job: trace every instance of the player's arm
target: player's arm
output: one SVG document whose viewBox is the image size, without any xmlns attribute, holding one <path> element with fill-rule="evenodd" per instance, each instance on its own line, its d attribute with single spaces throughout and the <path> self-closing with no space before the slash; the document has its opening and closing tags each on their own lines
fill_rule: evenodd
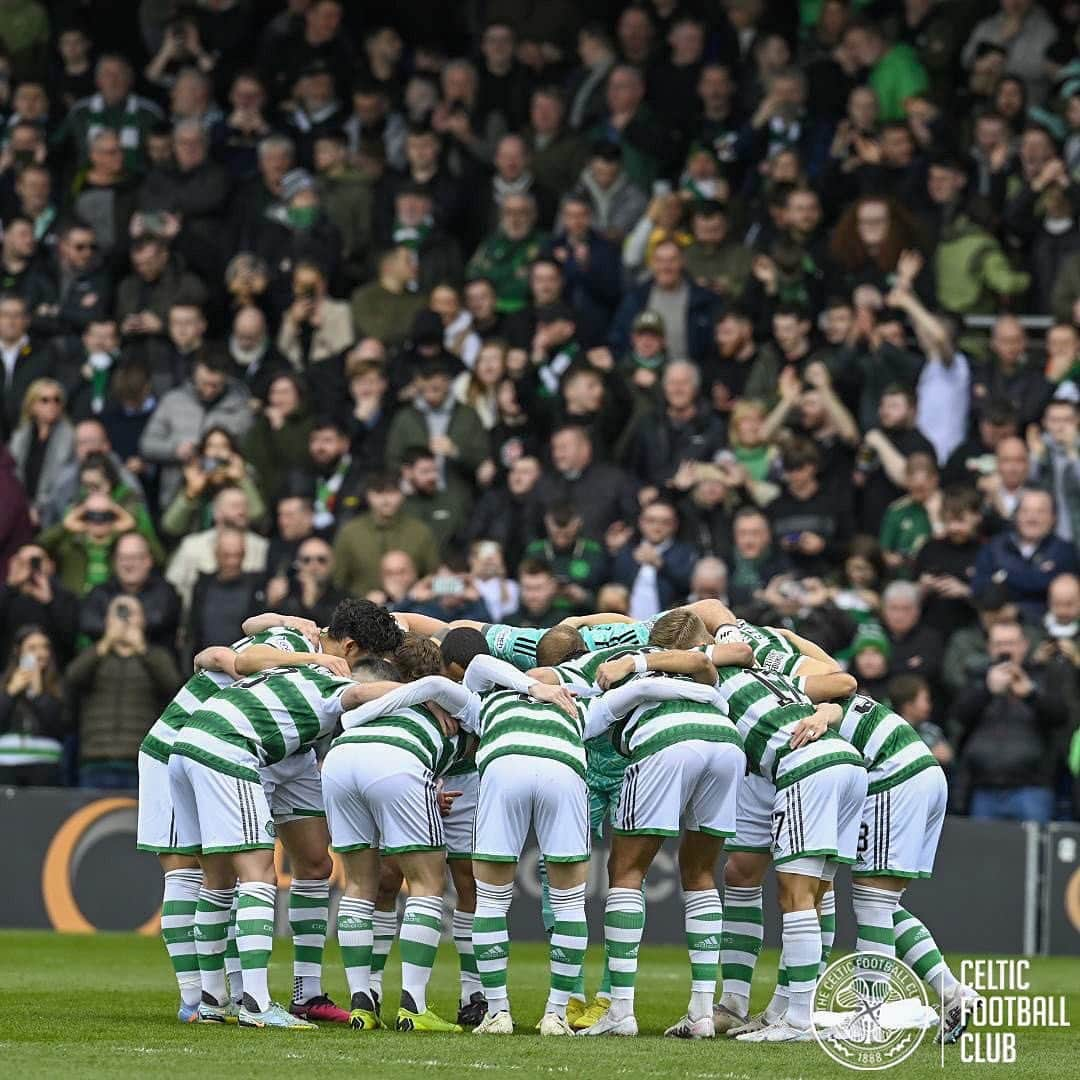
<svg viewBox="0 0 1080 1080">
<path fill-rule="evenodd" d="M 603 664 L 597 669 L 597 684 L 605 691 L 621 682 L 631 674 L 650 671 L 667 674 L 688 676 L 696 682 L 712 687 L 717 683 L 716 667 L 707 653 L 682 650 L 662 650 L 629 654 Z"/>
<path fill-rule="evenodd" d="M 790 744 L 791 748 L 795 749 L 817 740 L 827 728 L 839 728 L 843 715 L 841 707 L 834 703 L 824 703 L 818 705 L 814 713 L 799 722 L 794 729 Z"/>
<path fill-rule="evenodd" d="M 828 672 L 841 670 L 838 662 L 811 640 L 796 634 L 792 631 L 782 627 L 771 627 L 772 632 L 787 640 L 806 658 L 816 661 L 825 666 L 820 670 L 803 665 L 800 669 L 800 674 L 823 674 Z"/>
<path fill-rule="evenodd" d="M 445 621 L 418 613 L 407 612 L 405 613 L 394 613 L 394 617 L 405 630 L 423 636 L 441 640 L 452 626 Z M 478 628 L 482 624 L 476 624 Z"/>
<path fill-rule="evenodd" d="M 237 654 L 230 648 L 226 646 L 211 646 L 199 652 L 194 658 L 194 671 L 211 671 L 225 673 L 233 678 L 237 678 L 237 670 L 236 666 Z"/>
<path fill-rule="evenodd" d="M 312 620 L 298 616 L 284 615 L 270 612 L 249 617 L 242 623 L 241 628 L 245 636 L 253 636 L 268 630 L 283 626 L 295 630 L 300 633 L 313 645 L 318 645 L 320 634 L 319 626 Z"/>
<path fill-rule="evenodd" d="M 563 619 L 560 624 L 577 629 L 584 627 L 613 624 L 629 624 L 638 621 L 626 615 L 608 612 L 579 616 L 571 616 Z"/>
<path fill-rule="evenodd" d="M 256 644 L 248 647 L 236 655 L 236 672 L 238 677 L 246 677 L 274 667 L 295 667 L 316 664 L 326 667 L 337 675 L 347 678 L 350 674 L 349 664 L 343 658 L 321 653 L 283 651 L 273 646 L 262 644 Z"/>
<path fill-rule="evenodd" d="M 550 685 L 560 685 L 562 684 L 557 672 L 552 667 L 532 668 L 525 673 L 527 678 L 535 682 L 541 682 Z"/>
<path fill-rule="evenodd" d="M 509 663 L 492 656 L 478 655 L 472 659 L 465 673 L 463 683 L 465 687 L 477 693 L 482 693 L 495 687 L 500 687 L 528 695 L 537 700 L 554 704 L 572 717 L 577 713 L 573 697 L 574 693 L 590 693 L 591 687 L 575 687 L 572 692 L 569 688 L 532 679 Z"/>
<path fill-rule="evenodd" d="M 456 619 L 445 625 L 448 630 L 463 628 L 474 629 L 482 633 L 489 624 L 481 621 L 466 619 Z M 410 615 L 409 618 L 414 617 Z"/>
<path fill-rule="evenodd" d="M 635 708 L 645 704 L 672 700 L 693 701 L 705 704 L 719 705 L 714 686 L 696 682 L 661 678 L 634 680 L 604 694 L 590 702 L 583 738 L 590 739 L 602 734 L 618 719 L 625 716 Z"/>
<path fill-rule="evenodd" d="M 853 676 L 845 672 L 838 671 L 828 673 L 797 677 L 796 683 L 813 703 L 830 702 L 848 698 L 857 689 L 857 681 Z"/>
<path fill-rule="evenodd" d="M 702 621 L 710 634 L 715 634 L 720 626 L 733 624 L 737 621 L 735 614 L 721 601 L 714 599 L 706 599 L 698 601 L 686 606 L 686 609 L 697 615 Z"/>
<path fill-rule="evenodd" d="M 433 702 L 456 718 L 467 711 L 473 694 L 466 688 L 442 676 L 428 676 L 407 684 L 385 681 L 353 684 L 347 688 L 341 698 L 343 710 L 342 725 L 347 729 L 364 724 L 412 706 Z"/>
<path fill-rule="evenodd" d="M 744 642 L 730 642 L 710 646 L 706 654 L 715 668 L 731 666 L 738 667 L 752 667 L 754 663 L 753 651 L 750 645 Z"/>
</svg>

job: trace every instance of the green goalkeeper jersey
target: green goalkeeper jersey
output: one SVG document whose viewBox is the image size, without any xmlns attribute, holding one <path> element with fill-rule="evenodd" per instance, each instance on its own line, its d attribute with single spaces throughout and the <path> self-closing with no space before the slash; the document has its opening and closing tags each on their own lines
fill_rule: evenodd
<svg viewBox="0 0 1080 1080">
<path fill-rule="evenodd" d="M 166 764 L 171 748 L 178 733 L 191 716 L 219 691 L 236 681 L 229 675 L 221 672 L 200 670 L 190 677 L 149 730 L 140 747 L 140 751 Z M 284 627 L 276 627 L 241 639 L 229 646 L 234 652 L 239 653 L 254 645 L 266 644 L 285 652 L 311 652 L 313 648 L 300 632 Z"/>
</svg>

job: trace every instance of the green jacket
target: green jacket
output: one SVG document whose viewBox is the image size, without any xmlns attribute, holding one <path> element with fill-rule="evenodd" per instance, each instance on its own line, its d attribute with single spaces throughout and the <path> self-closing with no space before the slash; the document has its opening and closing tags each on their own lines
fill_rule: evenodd
<svg viewBox="0 0 1080 1080">
<path fill-rule="evenodd" d="M 418 292 L 393 293 L 384 288 L 377 280 L 353 290 L 350 300 L 350 305 L 357 336 L 375 336 L 389 348 L 399 345 L 408 337 L 416 313 L 426 307 L 426 297 Z"/>
<path fill-rule="evenodd" d="M 181 538 L 191 533 L 204 530 L 213 526 L 212 501 L 216 491 L 207 490 L 194 500 L 188 497 L 185 490 L 181 487 L 162 515 L 161 526 L 164 533 L 175 538 Z M 253 478 L 251 467 L 238 485 L 247 498 L 249 519 L 258 526 L 266 512 L 266 506 Z"/>
<path fill-rule="evenodd" d="M 77 596 L 82 597 L 95 586 L 106 582 L 111 575 L 111 564 L 112 550 L 118 535 L 113 536 L 101 545 L 91 545 L 84 534 L 68 532 L 62 522 L 53 526 L 40 535 L 39 541 L 54 558 L 61 583 Z"/>
<path fill-rule="evenodd" d="M 313 419 L 308 413 L 296 413 L 286 418 L 281 430 L 274 431 L 263 415 L 258 417 L 244 440 L 243 451 L 245 458 L 254 471 L 257 485 L 266 504 L 273 505 L 291 470 L 308 468 L 308 445 Z"/>
<path fill-rule="evenodd" d="M 880 544 L 884 550 L 897 553 L 912 559 L 921 547 L 932 534 L 930 519 L 924 506 L 908 496 L 893 501 L 888 507 L 883 518 L 880 531 Z"/>
<path fill-rule="evenodd" d="M 890 48 L 872 68 L 869 79 L 869 84 L 876 94 L 879 102 L 879 119 L 885 122 L 905 119 L 904 99 L 924 93 L 929 84 L 929 78 L 915 51 L 908 44 L 898 43 Z"/>
<path fill-rule="evenodd" d="M 1030 284 L 1030 276 L 1027 272 L 1013 270 L 999 242 L 987 231 L 964 216 L 960 216 L 944 230 L 934 257 L 934 267 L 939 305 L 948 312 L 959 315 L 995 313 L 998 308 L 998 297 L 1024 294 Z"/>
<path fill-rule="evenodd" d="M 1054 319 L 1060 322 L 1072 323 L 1072 306 L 1080 296 L 1080 251 L 1064 259 L 1059 268 L 1051 291 L 1050 304 Z"/>
<path fill-rule="evenodd" d="M 404 509 L 406 513 L 427 524 L 433 533 L 442 555 L 447 555 L 453 541 L 462 537 L 469 519 L 470 501 L 455 484 L 431 495 L 413 494 L 406 499 Z"/>
<path fill-rule="evenodd" d="M 537 539 L 530 542 L 525 549 L 524 557 L 541 560 L 549 564 L 558 579 L 585 589 L 592 594 L 608 579 L 610 560 L 604 547 L 597 541 L 581 536 L 573 547 L 563 552 L 557 552 L 548 539 Z M 575 610 L 581 605 L 575 605 L 567 597 L 559 595 L 552 604 L 565 614 Z"/>
<path fill-rule="evenodd" d="M 476 469 L 490 454 L 490 440 L 476 411 L 467 405 L 455 402 L 446 434 L 457 447 L 458 457 L 445 459 L 445 488 L 467 507 L 471 505 Z M 385 458 L 387 468 L 396 472 L 401 469 L 406 452 L 411 449 L 428 447 L 430 436 L 424 416 L 414 405 L 398 410 L 393 418 L 388 432 Z"/>
<path fill-rule="evenodd" d="M 513 313 L 525 308 L 529 300 L 528 271 L 530 265 L 540 254 L 547 240 L 546 234 L 536 229 L 522 240 L 514 241 L 508 238 L 501 229 L 497 229 L 483 240 L 466 267 L 466 278 L 483 277 L 491 279 L 497 295 L 496 309 L 501 313 Z"/>
<path fill-rule="evenodd" d="M 418 574 L 423 577 L 435 571 L 440 563 L 438 547 L 433 533 L 427 525 L 402 511 L 385 524 L 378 523 L 370 512 L 354 518 L 341 527 L 334 541 L 334 583 L 353 596 L 362 597 L 380 586 L 380 562 L 385 553 L 398 550 L 406 552 L 413 560 Z"/>
<path fill-rule="evenodd" d="M 318 181 L 323 207 L 329 220 L 340 230 L 342 241 L 342 259 L 347 269 L 362 280 L 372 242 L 373 197 L 371 184 L 360 173 L 346 168 L 340 175 L 322 175 Z"/>
<path fill-rule="evenodd" d="M 745 285 L 749 281 L 754 252 L 740 243 L 725 243 L 718 247 L 708 246 L 695 242 L 682 251 L 687 272 L 694 281 L 706 288 L 712 288 L 715 280 L 727 283 L 724 295 L 735 298 L 741 295 Z"/>
</svg>

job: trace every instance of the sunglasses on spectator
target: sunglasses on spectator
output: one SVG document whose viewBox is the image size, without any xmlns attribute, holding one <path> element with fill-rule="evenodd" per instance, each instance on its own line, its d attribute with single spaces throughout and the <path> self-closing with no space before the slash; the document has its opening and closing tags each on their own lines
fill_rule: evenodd
<svg viewBox="0 0 1080 1080">
<path fill-rule="evenodd" d="M 58 404 L 62 403 L 62 398 L 58 395 L 42 395 L 37 398 L 37 403 Z"/>
<path fill-rule="evenodd" d="M 326 564 L 330 561 L 329 556 L 323 555 L 311 555 L 307 556 L 301 556 L 298 558 L 298 562 L 303 565 L 314 563 Z"/>
</svg>

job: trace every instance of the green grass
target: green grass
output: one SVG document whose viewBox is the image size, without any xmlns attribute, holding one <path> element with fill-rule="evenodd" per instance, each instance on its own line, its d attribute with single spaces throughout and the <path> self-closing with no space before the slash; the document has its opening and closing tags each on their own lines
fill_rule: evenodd
<svg viewBox="0 0 1080 1080">
<path fill-rule="evenodd" d="M 546 998 L 547 962 L 543 945 L 513 945 L 511 955 L 511 998 L 520 1033 L 511 1038 L 356 1032 L 324 1025 L 318 1032 L 267 1032 L 177 1024 L 175 984 L 159 940 L 111 933 L 85 937 L 64 937 L 47 933 L 3 932 L 0 941 L 0 1075 L 13 1078 L 70 1078 L 76 1080 L 122 1077 L 278 1078 L 350 1076 L 399 1080 L 441 1069 L 444 1075 L 540 1076 L 663 1078 L 686 1080 L 799 1080 L 852 1075 L 829 1060 L 816 1045 L 780 1046 L 742 1045 L 728 1040 L 687 1044 L 656 1037 L 685 1009 L 688 981 L 687 955 L 680 948 L 643 946 L 636 1008 L 643 1037 L 620 1040 L 541 1040 L 532 1030 Z M 1019 1031 L 1017 1064 L 997 1066 L 961 1064 L 958 1047 L 946 1047 L 948 1074 L 1007 1075 L 1010 1079 L 1076 1076 L 1077 1038 L 1071 1029 Z M 1080 1024 L 1080 962 L 1065 958 L 1034 960 L 1031 972 L 1031 993 L 1068 995 L 1070 1020 Z M 452 1014 L 456 997 L 456 960 L 451 947 L 444 947 L 435 970 L 430 1001 L 444 1015 Z M 888 1073 L 899 1078 L 942 1077 L 938 1050 L 929 1034 L 916 1055 Z M 775 974 L 776 952 L 765 953 L 754 986 L 755 1008 L 767 1000 Z M 277 946 L 271 984 L 284 1001 L 290 977 L 288 941 Z M 347 1000 L 336 944 L 327 954 L 328 990 L 340 1003 Z M 397 949 L 387 969 L 387 999 L 397 1000 Z M 588 965 L 589 987 L 596 986 L 600 955 L 594 945 Z"/>
</svg>

